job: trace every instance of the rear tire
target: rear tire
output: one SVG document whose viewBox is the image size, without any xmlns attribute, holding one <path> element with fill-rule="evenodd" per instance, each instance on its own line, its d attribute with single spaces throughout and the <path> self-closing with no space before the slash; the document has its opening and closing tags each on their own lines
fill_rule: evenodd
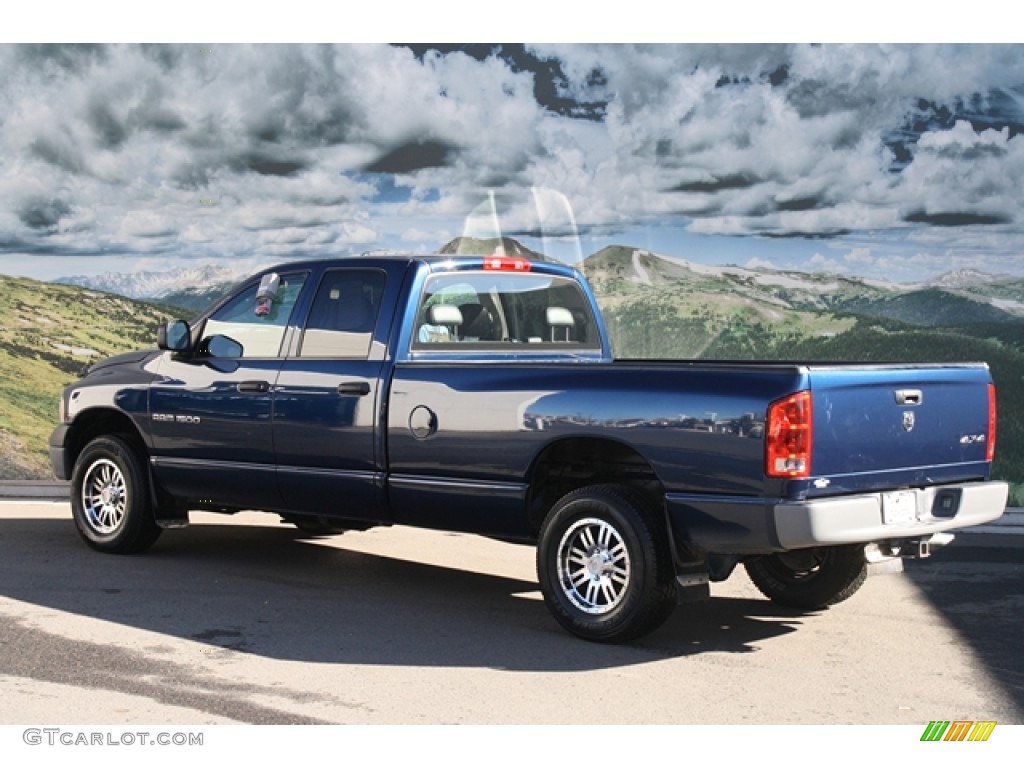
<svg viewBox="0 0 1024 768">
<path fill-rule="evenodd" d="M 79 533 L 89 546 L 99 551 L 118 554 L 137 553 L 149 548 L 159 537 L 162 530 L 156 522 L 151 505 L 147 475 L 138 454 L 125 440 L 111 435 L 93 439 L 83 450 L 76 461 L 71 480 L 71 503 L 73 518 Z"/>
<path fill-rule="evenodd" d="M 761 593 L 779 605 L 802 610 L 817 610 L 846 600 L 862 586 L 866 578 L 867 568 L 863 545 L 845 545 L 787 552 L 763 556 L 747 561 L 744 565 L 749 577 Z"/>
<path fill-rule="evenodd" d="M 537 573 L 544 599 L 554 618 L 568 631 L 586 640 L 611 643 L 631 640 L 653 631 L 669 617 L 676 604 L 675 574 L 665 530 L 658 525 L 659 517 L 645 498 L 626 487 L 601 485 L 582 488 L 566 495 L 550 511 L 542 526 L 537 551 Z"/>
</svg>

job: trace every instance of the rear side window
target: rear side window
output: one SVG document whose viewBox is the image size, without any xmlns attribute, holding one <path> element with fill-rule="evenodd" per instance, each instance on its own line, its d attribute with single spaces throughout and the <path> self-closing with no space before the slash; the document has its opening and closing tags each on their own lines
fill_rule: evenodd
<svg viewBox="0 0 1024 768">
<path fill-rule="evenodd" d="M 413 349 L 425 350 L 456 347 L 501 348 L 521 346 L 523 350 L 553 348 L 600 349 L 600 341 L 595 323 L 585 296 L 577 283 L 571 279 L 543 274 L 515 274 L 488 272 L 458 272 L 432 276 L 427 280 L 418 310 L 416 329 L 412 345 Z"/>
<path fill-rule="evenodd" d="M 386 278 L 385 272 L 377 270 L 340 269 L 327 272 L 318 288 L 302 337 L 299 353 L 300 357 L 351 358 L 365 359 L 368 355 L 381 304 Z"/>
</svg>

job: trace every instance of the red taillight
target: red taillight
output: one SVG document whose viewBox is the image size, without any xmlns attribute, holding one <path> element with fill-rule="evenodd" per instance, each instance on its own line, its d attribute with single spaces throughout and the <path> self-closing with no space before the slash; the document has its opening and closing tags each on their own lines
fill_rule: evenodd
<svg viewBox="0 0 1024 768">
<path fill-rule="evenodd" d="M 496 256 L 484 257 L 484 262 L 483 269 L 488 270 L 522 272 L 527 272 L 531 271 L 531 264 L 527 259 L 514 257 Z"/>
<path fill-rule="evenodd" d="M 766 472 L 768 476 L 797 478 L 810 476 L 812 444 L 812 421 L 811 392 L 803 391 L 769 405 L 766 429 Z"/>
<path fill-rule="evenodd" d="M 996 401 L 996 392 L 995 385 L 991 383 L 988 386 L 988 426 L 986 440 L 986 461 L 993 462 L 996 440 L 997 414 Z"/>
</svg>

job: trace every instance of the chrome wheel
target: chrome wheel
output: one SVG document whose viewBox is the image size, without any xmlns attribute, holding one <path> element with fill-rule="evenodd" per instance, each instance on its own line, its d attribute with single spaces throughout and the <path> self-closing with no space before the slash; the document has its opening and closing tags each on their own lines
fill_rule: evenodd
<svg viewBox="0 0 1024 768">
<path fill-rule="evenodd" d="M 96 437 L 85 446 L 76 460 L 71 479 L 71 499 L 72 515 L 78 532 L 89 546 L 100 551 L 124 554 L 144 551 L 156 541 L 162 530 L 156 521 L 145 462 L 144 448 L 132 439 L 116 435 L 102 435 Z"/>
<path fill-rule="evenodd" d="M 589 517 L 577 521 L 566 530 L 558 545 L 558 577 L 564 594 L 573 605 L 588 614 L 599 615 L 613 611 L 624 599 L 630 582 L 631 568 L 629 553 L 621 534 L 605 520 Z"/>
<path fill-rule="evenodd" d="M 552 615 L 565 629 L 582 638 L 597 642 L 623 642 L 643 635 L 663 624 L 676 604 L 675 576 L 666 531 L 660 524 L 658 511 L 646 496 L 631 487 L 601 484 L 584 487 L 567 493 L 551 508 L 539 531 L 537 554 L 538 579 L 545 602 Z"/>
<path fill-rule="evenodd" d="M 90 465 L 85 474 L 81 492 L 82 506 L 87 524 L 99 535 L 108 535 L 114 533 L 123 523 L 127 509 L 128 497 L 125 477 L 120 469 L 113 461 L 103 458 Z"/>
</svg>

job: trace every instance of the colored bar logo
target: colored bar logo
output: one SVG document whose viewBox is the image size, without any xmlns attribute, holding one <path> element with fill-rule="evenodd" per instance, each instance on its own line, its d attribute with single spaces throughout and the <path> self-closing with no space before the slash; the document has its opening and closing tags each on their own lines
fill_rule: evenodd
<svg viewBox="0 0 1024 768">
<path fill-rule="evenodd" d="M 930 721 L 921 737 L 920 741 L 987 741 L 997 725 L 997 721 Z"/>
</svg>

